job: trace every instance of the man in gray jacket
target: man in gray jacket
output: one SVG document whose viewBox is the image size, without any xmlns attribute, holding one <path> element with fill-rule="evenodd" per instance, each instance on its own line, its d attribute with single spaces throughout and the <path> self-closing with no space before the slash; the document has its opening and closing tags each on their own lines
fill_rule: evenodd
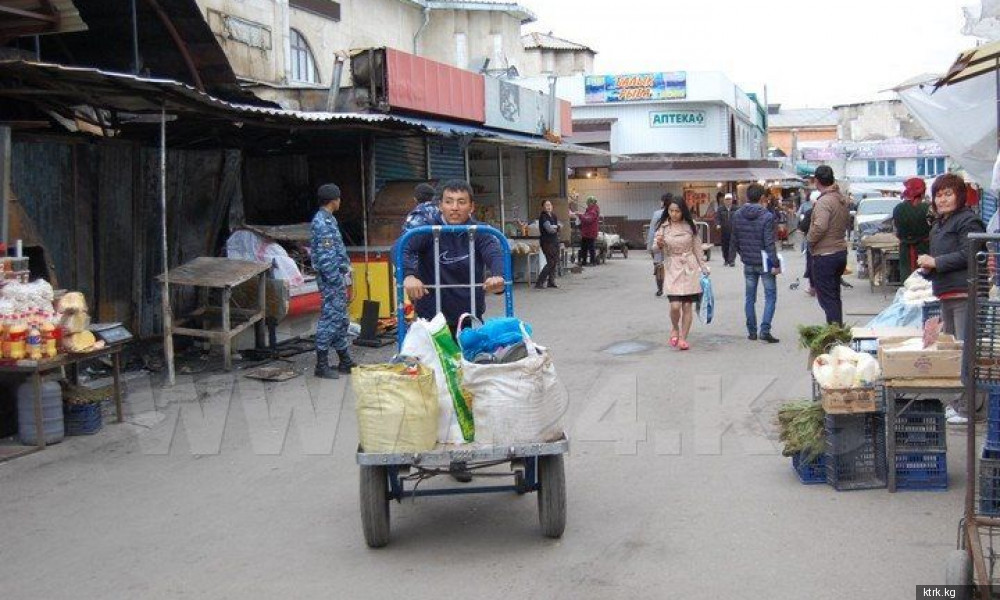
<svg viewBox="0 0 1000 600">
<path fill-rule="evenodd" d="M 825 314 L 827 323 L 843 323 L 843 310 L 841 296 L 841 279 L 846 269 L 847 261 L 847 247 L 846 234 L 850 221 L 850 213 L 848 201 L 840 192 L 835 180 L 832 168 L 827 165 L 820 165 L 815 171 L 816 186 L 820 194 L 813 207 L 807 239 L 811 255 L 810 269 L 813 288 L 816 292 L 817 298 Z"/>
</svg>

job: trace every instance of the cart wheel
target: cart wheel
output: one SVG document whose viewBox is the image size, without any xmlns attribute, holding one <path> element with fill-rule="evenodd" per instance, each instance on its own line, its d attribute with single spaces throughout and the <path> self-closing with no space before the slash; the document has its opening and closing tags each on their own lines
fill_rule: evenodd
<svg viewBox="0 0 1000 600">
<path fill-rule="evenodd" d="M 945 585 L 950 586 L 966 586 L 973 585 L 973 568 L 972 561 L 967 550 L 954 550 L 949 553 L 946 561 L 945 580 Z"/>
<path fill-rule="evenodd" d="M 388 545 L 390 534 L 390 514 L 388 492 L 388 477 L 386 468 L 377 466 L 360 466 L 360 506 L 363 531 L 367 545 L 372 548 L 379 548 Z"/>
<path fill-rule="evenodd" d="M 556 455 L 542 456 L 538 457 L 538 499 L 539 521 L 543 535 L 552 538 L 560 538 L 564 532 L 566 520 L 566 497 L 564 464 L 563 455 Z"/>
</svg>

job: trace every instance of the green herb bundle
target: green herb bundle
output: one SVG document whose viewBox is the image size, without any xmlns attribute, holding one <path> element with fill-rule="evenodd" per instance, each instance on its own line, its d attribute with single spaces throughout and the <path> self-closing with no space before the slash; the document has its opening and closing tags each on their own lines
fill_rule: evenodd
<svg viewBox="0 0 1000 600">
<path fill-rule="evenodd" d="M 811 355 L 818 355 L 826 352 L 831 346 L 849 343 L 852 338 L 850 327 L 835 323 L 824 325 L 799 325 L 798 328 L 800 345 L 804 348 L 809 349 Z"/>
<path fill-rule="evenodd" d="M 805 461 L 810 461 L 825 452 L 825 435 L 824 420 L 825 414 L 820 403 L 804 400 L 784 405 L 778 409 L 778 420 L 780 432 L 780 441 L 784 442 L 783 456 L 792 456 L 802 453 Z"/>
</svg>

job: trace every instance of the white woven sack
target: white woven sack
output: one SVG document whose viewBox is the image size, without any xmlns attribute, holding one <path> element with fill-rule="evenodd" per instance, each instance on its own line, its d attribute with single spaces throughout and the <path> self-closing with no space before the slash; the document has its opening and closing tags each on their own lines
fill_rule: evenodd
<svg viewBox="0 0 1000 600">
<path fill-rule="evenodd" d="M 477 443 L 500 444 L 553 441 L 563 436 L 563 416 L 568 406 L 568 394 L 560 382 L 547 349 L 533 343 L 522 325 L 522 332 L 528 356 L 513 363 L 501 364 L 478 364 L 462 359 L 462 376 L 463 386 L 472 398 Z"/>
</svg>

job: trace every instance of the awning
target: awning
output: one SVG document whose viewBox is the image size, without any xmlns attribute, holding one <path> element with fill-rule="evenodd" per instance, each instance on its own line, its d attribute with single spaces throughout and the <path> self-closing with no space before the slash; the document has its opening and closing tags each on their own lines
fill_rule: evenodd
<svg viewBox="0 0 1000 600">
<path fill-rule="evenodd" d="M 410 117 L 395 117 L 402 121 L 420 126 L 429 132 L 452 137 L 467 137 L 474 142 L 503 146 L 578 155 L 600 156 L 609 158 L 613 155 L 605 150 L 567 143 L 554 143 L 543 138 L 482 127 L 470 124 L 462 124 L 438 120 Z"/>
<path fill-rule="evenodd" d="M 949 69 L 947 73 L 936 83 L 935 87 L 940 87 L 957 83 L 991 72 L 1000 68 L 1000 41 L 982 45 L 963 52 Z"/>
<path fill-rule="evenodd" d="M 680 169 L 642 170 L 612 170 L 609 178 L 613 181 L 628 182 L 740 182 L 765 180 L 796 180 L 800 178 L 796 175 L 777 168 L 751 167 L 747 168 Z"/>
</svg>

